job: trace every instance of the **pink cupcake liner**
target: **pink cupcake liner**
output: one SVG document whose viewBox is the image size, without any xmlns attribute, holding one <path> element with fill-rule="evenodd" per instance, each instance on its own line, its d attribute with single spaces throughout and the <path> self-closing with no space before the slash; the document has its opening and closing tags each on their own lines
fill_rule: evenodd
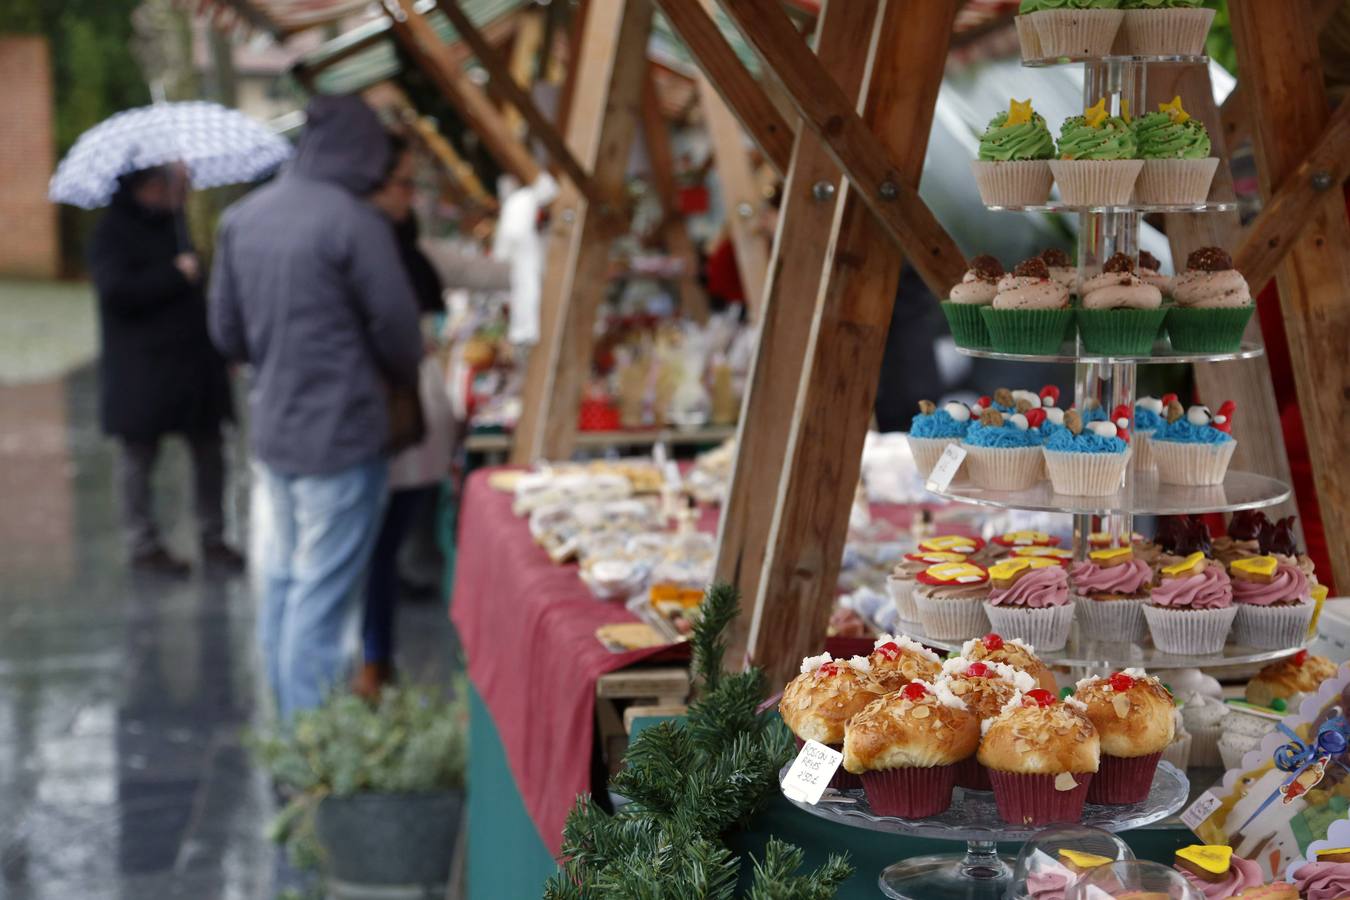
<svg viewBox="0 0 1350 900">
<path fill-rule="evenodd" d="M 1026 160 L 992 161 L 977 160 L 970 163 L 983 204 L 990 206 L 1033 206 L 1045 204 L 1048 199 L 1054 178 L 1047 160 Z"/>
<path fill-rule="evenodd" d="M 1151 450 L 1161 483 L 1188 486 L 1216 485 L 1222 484 L 1236 447 L 1236 441 L 1228 441 L 1221 444 L 1201 444 L 1159 440 L 1155 437 L 1151 442 Z"/>
<path fill-rule="evenodd" d="M 1148 635 L 1148 628 L 1143 609 L 1147 601 L 1143 599 L 1096 600 L 1083 595 L 1070 595 L 1076 606 L 1076 613 L 1081 636 L 1093 641 L 1139 643 Z"/>
<path fill-rule="evenodd" d="M 1126 758 L 1102 754 L 1098 771 L 1092 781 L 1087 794 L 1087 802 L 1108 805 L 1124 805 L 1140 802 L 1148 796 L 1157 765 L 1163 754 L 1159 751 L 1145 756 Z"/>
<path fill-rule="evenodd" d="M 975 485 L 988 490 L 1010 491 L 1027 490 L 1044 478 L 1044 462 L 1041 447 L 1009 448 L 982 447 L 963 442 L 962 447 L 968 452 L 963 467 Z"/>
<path fill-rule="evenodd" d="M 1145 605 L 1144 613 L 1155 648 L 1168 653 L 1202 655 L 1221 652 L 1226 642 L 1229 630 L 1238 611 L 1234 606 L 1218 609 L 1177 609 Z"/>
<path fill-rule="evenodd" d="M 989 633 L 989 625 L 982 599 L 942 599 L 929 597 L 917 589 L 913 596 L 925 636 L 939 640 L 963 640 Z"/>
<path fill-rule="evenodd" d="M 1108 55 L 1122 21 L 1123 11 L 1109 9 L 1091 10 L 1065 9 L 1039 11 L 1032 15 L 1040 40 L 1041 51 L 1045 57 L 1098 57 Z"/>
<path fill-rule="evenodd" d="M 974 755 L 955 764 L 956 775 L 955 780 L 956 786 L 969 790 L 991 791 L 992 785 L 988 769 L 980 763 Z"/>
<path fill-rule="evenodd" d="M 843 767 L 841 762 L 826 788 L 840 791 L 858 789 L 862 787 L 861 777 L 848 772 Z M 793 736 L 799 753 L 806 743 L 802 739 Z M 836 744 L 825 745 L 842 753 L 842 745 Z"/>
<path fill-rule="evenodd" d="M 1168 205 L 1200 204 L 1207 200 L 1212 182 L 1219 160 L 1213 157 L 1199 160 L 1167 159 L 1146 159 L 1135 185 L 1135 199 L 1138 203 Z"/>
<path fill-rule="evenodd" d="M 1212 8 L 1186 9 L 1126 10 L 1120 27 L 1127 52 L 1132 55 L 1149 56 L 1193 56 L 1204 54 L 1206 41 L 1215 13 Z"/>
<path fill-rule="evenodd" d="M 1043 450 L 1049 478 L 1056 493 L 1077 496 L 1110 496 L 1121 489 L 1125 471 L 1129 464 L 1131 450 L 1127 447 L 1123 453 L 1085 453 Z"/>
<path fill-rule="evenodd" d="M 861 776 L 862 786 L 872 811 L 876 815 L 915 819 L 937 815 L 950 808 L 956 773 L 955 765 L 916 768 L 910 767 L 864 772 Z"/>
<path fill-rule="evenodd" d="M 1002 607 L 986 602 L 984 605 L 992 630 L 1007 639 L 1017 638 L 1042 651 L 1051 651 L 1062 649 L 1067 642 L 1075 611 L 1073 603 L 1036 609 L 1020 607 Z"/>
<path fill-rule="evenodd" d="M 901 579 L 892 575 L 887 577 L 887 589 L 901 621 L 916 622 L 921 620 L 920 614 L 914 599 L 914 594 L 917 583 L 914 579 Z"/>
<path fill-rule="evenodd" d="M 1309 599 L 1292 606 L 1259 606 L 1238 602 L 1233 634 L 1235 643 L 1259 649 L 1279 649 L 1301 645 L 1307 637 L 1308 629 L 1315 611 L 1315 604 Z"/>
<path fill-rule="evenodd" d="M 1000 818 L 1013 826 L 1039 826 L 1058 823 L 1077 823 L 1081 820 L 1083 808 L 1093 777 L 1093 773 L 1073 773 L 1077 787 L 1066 792 L 1055 788 L 1056 774 L 1024 774 L 989 770 L 990 777 Z"/>
</svg>

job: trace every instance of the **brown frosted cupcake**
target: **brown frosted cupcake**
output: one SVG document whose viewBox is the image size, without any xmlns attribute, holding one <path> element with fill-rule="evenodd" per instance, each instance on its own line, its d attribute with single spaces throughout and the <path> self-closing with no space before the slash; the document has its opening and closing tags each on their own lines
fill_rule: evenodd
<svg viewBox="0 0 1350 900">
<path fill-rule="evenodd" d="M 1083 679 L 1076 686 L 1074 696 L 1086 705 L 1086 713 L 1098 732 L 1102 762 L 1087 795 L 1089 802 L 1113 805 L 1136 803 L 1146 798 L 1150 790 L 1157 764 L 1175 734 L 1174 702 L 1171 695 L 1157 678 L 1133 667 L 1109 676 Z"/>
<path fill-rule="evenodd" d="M 918 575 L 914 598 L 926 636 L 940 640 L 958 640 L 969 634 L 982 632 L 988 627 L 983 605 L 990 592 L 990 584 L 987 570 L 977 565 L 964 562 L 940 564 L 929 568 Z"/>
</svg>

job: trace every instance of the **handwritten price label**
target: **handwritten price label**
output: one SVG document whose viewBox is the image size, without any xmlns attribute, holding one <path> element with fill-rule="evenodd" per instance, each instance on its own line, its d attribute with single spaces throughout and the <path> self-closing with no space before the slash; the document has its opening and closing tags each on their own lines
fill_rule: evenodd
<svg viewBox="0 0 1350 900">
<path fill-rule="evenodd" d="M 791 799 L 813 805 L 817 804 L 842 760 L 842 753 L 811 739 L 805 744 L 789 769 L 781 785 L 784 794 Z"/>
<path fill-rule="evenodd" d="M 927 479 L 926 488 L 931 491 L 942 492 L 949 488 L 967 454 L 965 450 L 958 444 L 953 443 L 948 445 Z"/>
</svg>

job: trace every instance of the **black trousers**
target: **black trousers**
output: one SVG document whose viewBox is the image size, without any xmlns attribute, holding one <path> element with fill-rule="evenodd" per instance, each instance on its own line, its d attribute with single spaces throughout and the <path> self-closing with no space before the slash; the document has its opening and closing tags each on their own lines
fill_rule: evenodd
<svg viewBox="0 0 1350 900">
<path fill-rule="evenodd" d="M 144 440 L 121 439 L 121 463 L 122 520 L 129 554 L 135 556 L 150 552 L 162 544 L 153 511 L 152 477 L 162 438 Z M 224 533 L 223 495 L 225 474 L 222 440 L 219 430 L 185 436 L 192 460 L 194 511 L 202 544 L 206 545 L 222 542 Z"/>
</svg>

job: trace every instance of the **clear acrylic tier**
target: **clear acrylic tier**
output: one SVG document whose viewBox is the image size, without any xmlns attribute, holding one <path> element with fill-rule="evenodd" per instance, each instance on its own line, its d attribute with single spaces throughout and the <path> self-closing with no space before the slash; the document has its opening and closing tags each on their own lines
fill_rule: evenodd
<svg viewBox="0 0 1350 900">
<path fill-rule="evenodd" d="M 1059 213 L 1130 213 L 1143 214 L 1196 213 L 1232 211 L 1237 208 L 1236 201 L 1220 200 L 1208 200 L 1202 203 L 1186 204 L 1138 204 L 1134 203 L 1109 205 L 1075 205 L 1056 200 L 1050 200 L 1042 204 L 1026 205 L 987 205 L 986 208 L 995 211 L 1013 211 Z"/>
<path fill-rule="evenodd" d="M 1082 349 L 1073 342 L 1067 343 L 1055 354 L 1028 354 L 1010 353 L 989 349 L 957 347 L 957 352 L 966 356 L 1010 361 L 1036 363 L 1091 363 L 1105 365 L 1124 363 L 1147 364 L 1170 364 L 1226 361 L 1252 359 L 1264 355 L 1264 345 L 1251 341 L 1244 341 L 1236 351 L 1217 353 L 1175 351 L 1165 337 L 1156 342 L 1149 355 L 1109 355 L 1095 354 Z"/>
<path fill-rule="evenodd" d="M 1098 63 L 1122 65 L 1131 64 L 1135 65 L 1160 64 L 1209 64 L 1209 57 L 1205 55 L 1143 56 L 1131 55 L 1084 56 L 1071 56 L 1023 59 L 1021 64 L 1025 67 L 1038 68 L 1085 63 Z"/>
</svg>

